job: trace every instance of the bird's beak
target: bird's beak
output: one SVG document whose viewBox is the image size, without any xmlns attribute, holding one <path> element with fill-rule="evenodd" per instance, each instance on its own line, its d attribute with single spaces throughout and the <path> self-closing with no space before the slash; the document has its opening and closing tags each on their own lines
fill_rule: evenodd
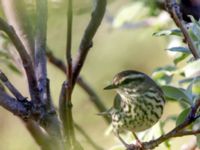
<svg viewBox="0 0 200 150">
<path fill-rule="evenodd" d="M 116 85 L 112 84 L 107 86 L 103 89 L 105 90 L 116 89 L 118 87 Z"/>
</svg>

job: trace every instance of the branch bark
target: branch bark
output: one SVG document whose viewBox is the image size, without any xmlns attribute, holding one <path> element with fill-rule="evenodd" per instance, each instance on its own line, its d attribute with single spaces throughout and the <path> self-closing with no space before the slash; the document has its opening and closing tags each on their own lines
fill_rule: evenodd
<svg viewBox="0 0 200 150">
<path fill-rule="evenodd" d="M 63 124 L 65 139 L 66 137 L 66 142 L 70 149 L 74 149 L 76 145 L 76 139 L 74 129 L 73 117 L 72 112 L 72 104 L 71 100 L 72 92 L 72 58 L 71 54 L 72 36 L 72 29 L 73 11 L 73 0 L 68 0 L 67 9 L 67 32 L 66 51 L 66 57 L 67 65 L 66 69 L 67 69 L 66 73 L 67 77 L 66 76 L 67 80 L 64 84 L 63 89 L 65 89 L 65 93 L 67 94 L 63 94 L 64 97 L 60 99 L 60 107 L 66 107 L 64 108 L 58 108 L 62 110 L 63 111 L 60 111 L 62 117 L 61 119 Z"/>
<path fill-rule="evenodd" d="M 180 11 L 180 8 L 176 1 L 177 0 L 166 0 L 166 5 L 168 13 L 170 14 L 173 20 L 180 29 L 183 34 L 184 37 L 192 54 L 196 60 L 197 59 L 200 58 L 199 54 L 198 53 L 197 49 L 194 44 L 193 41 L 190 36 L 185 26 L 185 24 L 183 20 L 182 19 L 182 15 Z"/>
<path fill-rule="evenodd" d="M 94 103 L 95 107 L 97 108 L 99 112 L 103 112 L 107 110 L 105 105 L 103 103 L 99 96 L 97 94 L 89 84 L 89 83 L 85 82 L 87 81 L 85 80 L 79 75 L 78 80 L 77 78 L 77 83 L 85 92 L 90 98 L 89 100 L 93 103 Z M 50 62 L 54 65 L 64 73 L 66 73 L 66 67 L 63 61 L 53 55 L 53 54 L 49 49 L 46 54 L 49 60 L 49 62 Z M 103 115 L 103 117 L 107 123 L 110 123 L 110 119 L 107 117 L 109 116 Z"/>
<path fill-rule="evenodd" d="M 89 50 L 92 46 L 92 41 L 94 36 L 97 31 L 98 28 L 102 21 L 103 17 L 105 13 L 106 5 L 107 1 L 105 0 L 94 0 L 94 10 L 93 8 L 91 19 L 85 31 L 83 36 L 79 47 L 79 51 L 76 57 L 73 68 L 73 77 L 72 84 L 74 88 L 74 86 L 76 81 L 78 77 L 84 63 Z"/>
<path fill-rule="evenodd" d="M 47 21 L 47 0 L 42 0 L 44 1 L 38 0 L 36 0 L 36 27 L 35 46 L 35 67 L 36 75 L 38 83 L 38 87 L 40 92 L 41 98 L 41 100 L 43 104 L 47 104 L 48 103 L 47 94 L 47 77 L 46 58 L 46 47 Z"/>
<path fill-rule="evenodd" d="M 199 114 L 198 116 L 197 113 L 200 107 L 200 99 L 198 99 L 195 104 L 191 107 L 191 112 L 183 123 L 176 127 L 166 134 L 154 140 L 150 140 L 152 141 L 142 143 L 142 146 L 144 147 L 138 147 L 134 145 L 133 146 L 133 147 L 128 148 L 128 150 L 132 150 L 136 149 L 136 148 L 140 150 L 147 149 L 152 149 L 154 148 L 163 142 L 171 138 L 175 137 L 179 137 L 183 136 L 199 134 L 200 132 L 200 130 L 190 131 L 184 130 L 187 126 L 194 122 L 195 120 L 199 118 Z M 186 28 L 183 20 L 182 19 L 181 13 L 179 9 L 179 5 L 176 2 L 176 0 L 165 0 L 166 4 L 167 10 L 176 24 L 180 29 L 181 30 L 188 45 L 191 52 L 195 59 L 199 59 L 200 57 L 196 48 Z"/>
<path fill-rule="evenodd" d="M 35 73 L 31 59 L 25 48 L 15 31 L 13 27 L 8 24 L 1 18 L 0 19 L 0 30 L 4 31 L 8 36 L 11 40 L 16 48 L 16 49 L 18 52 L 22 61 L 24 69 L 25 70 L 29 85 L 29 90 L 31 98 L 35 103 L 40 103 L 40 99 L 39 92 L 37 85 L 37 81 L 35 75 Z"/>
</svg>

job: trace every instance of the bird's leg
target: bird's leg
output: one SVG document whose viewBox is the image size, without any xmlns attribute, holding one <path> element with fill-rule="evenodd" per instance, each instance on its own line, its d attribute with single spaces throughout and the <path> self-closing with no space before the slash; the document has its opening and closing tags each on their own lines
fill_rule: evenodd
<svg viewBox="0 0 200 150">
<path fill-rule="evenodd" d="M 143 144 L 142 143 L 139 139 L 135 133 L 136 132 L 132 132 L 132 133 L 136 140 L 136 144 L 142 148 L 143 148 Z"/>
<path fill-rule="evenodd" d="M 125 147 L 128 147 L 129 143 L 128 145 L 120 136 L 119 133 L 115 132 L 114 133 L 114 134 L 122 143 Z"/>
</svg>

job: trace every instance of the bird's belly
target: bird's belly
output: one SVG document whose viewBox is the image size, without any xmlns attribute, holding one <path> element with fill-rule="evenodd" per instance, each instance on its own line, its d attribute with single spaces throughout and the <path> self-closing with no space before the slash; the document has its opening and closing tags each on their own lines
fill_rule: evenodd
<svg viewBox="0 0 200 150">
<path fill-rule="evenodd" d="M 152 101 L 142 101 L 142 102 L 138 100 L 137 103 L 133 104 L 125 104 L 122 110 L 123 112 L 121 125 L 120 127 L 124 129 L 136 132 L 139 132 L 147 129 L 153 126 L 160 118 L 162 114 L 163 110 L 162 111 L 163 103 L 155 103 L 151 100 Z"/>
</svg>

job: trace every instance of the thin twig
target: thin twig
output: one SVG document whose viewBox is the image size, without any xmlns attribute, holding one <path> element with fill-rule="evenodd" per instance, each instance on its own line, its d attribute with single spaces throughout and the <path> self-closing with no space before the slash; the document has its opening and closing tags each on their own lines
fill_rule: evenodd
<svg viewBox="0 0 200 150">
<path fill-rule="evenodd" d="M 65 109 L 58 108 L 64 111 L 62 112 L 61 110 L 60 113 L 62 113 L 63 118 L 61 118 L 62 124 L 63 122 L 64 134 L 66 139 L 67 144 L 70 148 L 70 149 L 75 147 L 76 143 L 76 141 L 73 123 L 72 106 L 71 98 L 72 92 L 72 58 L 71 54 L 72 36 L 72 24 L 73 14 L 72 10 L 73 6 L 73 0 L 68 0 L 67 9 L 67 37 L 66 46 L 66 50 L 67 72 L 67 83 L 65 87 L 66 87 L 66 94 L 64 98 L 60 100 L 61 105 L 59 106 L 67 108 Z"/>
<path fill-rule="evenodd" d="M 99 112 L 103 112 L 107 110 L 105 106 L 100 98 L 96 93 L 91 87 L 83 78 L 79 77 L 77 80 L 77 82 L 88 95 L 89 96 L 92 103 L 94 103 L 94 104 L 98 110 Z M 107 115 L 103 115 L 103 117 L 107 123 L 110 123 L 110 120 L 108 116 Z"/>
<path fill-rule="evenodd" d="M 54 150 L 52 149 L 51 149 L 51 145 L 52 145 L 50 137 L 43 131 L 42 130 L 36 122 L 32 120 L 27 120 L 29 121 L 25 122 L 26 127 L 29 131 L 30 133 L 34 138 L 36 142 L 41 148 L 43 150 Z"/>
<path fill-rule="evenodd" d="M 90 98 L 89 100 L 91 100 L 95 105 L 99 112 L 103 112 L 107 110 L 105 105 L 103 103 L 99 96 L 97 94 L 89 84 L 89 83 L 85 82 L 87 81 L 85 80 L 79 75 L 78 80 L 77 78 L 77 83 L 85 92 L 86 93 L 87 93 Z M 63 61 L 56 57 L 55 56 L 49 49 L 46 54 L 50 62 L 54 65 L 64 73 L 66 72 L 66 66 Z M 109 118 L 105 115 L 103 117 L 107 123 L 111 123 L 110 122 Z"/>
<path fill-rule="evenodd" d="M 105 14 L 106 4 L 107 1 L 105 0 L 95 0 L 94 3 L 95 5 L 92 14 L 91 19 L 87 27 L 83 36 L 79 47 L 79 51 L 76 57 L 73 68 L 73 79 L 72 84 L 74 88 L 74 86 L 76 81 L 78 77 L 84 63 L 89 50 L 92 46 L 92 40 L 94 36 L 97 31 L 98 28 L 102 21 L 104 14 Z"/>
<path fill-rule="evenodd" d="M 67 76 L 69 85 L 71 85 L 72 77 L 72 62 L 71 49 L 72 45 L 71 47 L 72 43 L 72 30 L 73 14 L 73 2 L 72 0 L 68 0 L 67 9 L 67 34 L 66 49 L 66 54 L 67 68 L 65 69 L 67 69 L 66 73 L 67 71 Z"/>
<path fill-rule="evenodd" d="M 179 137 L 188 135 L 192 135 L 199 134 L 200 132 L 200 130 L 192 131 L 185 131 L 184 128 L 185 128 L 196 120 L 199 116 L 196 114 L 200 106 L 200 100 L 199 98 L 193 106 L 192 106 L 190 114 L 188 116 L 183 123 L 176 127 L 166 134 L 154 140 L 150 140 L 152 141 L 142 143 L 143 147 L 137 149 L 152 149 L 154 148 L 163 142 L 171 138 L 175 137 Z M 166 2 L 167 9 L 177 26 L 179 27 L 183 34 L 185 39 L 187 42 L 190 50 L 195 59 L 199 59 L 199 57 L 200 57 L 196 48 L 187 30 L 181 17 L 181 14 L 179 10 L 179 7 L 175 0 L 168 0 L 164 1 Z M 135 146 L 134 144 L 132 149 L 130 148 L 129 150 L 134 150 Z"/>
<path fill-rule="evenodd" d="M 47 98 L 47 77 L 46 58 L 46 43 L 47 25 L 47 4 L 47 0 L 36 0 L 36 20 L 37 22 L 36 27 L 35 46 L 35 60 L 34 58 L 35 63 L 35 67 L 36 75 L 38 83 L 38 87 L 40 92 L 41 98 L 41 100 L 43 104 L 47 104 L 48 99 Z"/>
<path fill-rule="evenodd" d="M 22 95 L 15 87 L 8 79 L 6 75 L 0 70 L 0 79 L 6 86 L 9 90 L 15 97 L 17 100 L 25 100 L 24 96 L 22 96 Z"/>
<path fill-rule="evenodd" d="M 166 6 L 169 13 L 176 24 L 180 29 L 183 34 L 184 37 L 188 44 L 188 46 L 191 52 L 195 59 L 196 59 L 200 58 L 200 55 L 199 57 L 198 51 L 195 46 L 193 41 L 190 36 L 186 28 L 183 20 L 182 19 L 182 14 L 181 14 L 179 5 L 176 2 L 176 0 L 166 0 Z"/>
<path fill-rule="evenodd" d="M 5 15 L 10 25 L 11 24 L 13 26 L 16 32 L 23 44 L 25 48 L 28 52 L 33 62 L 34 58 L 34 45 L 33 32 L 31 24 L 29 17 L 27 13 L 27 8 L 25 2 L 22 0 L 1 0 L 2 8 Z"/>
<path fill-rule="evenodd" d="M 90 145 L 94 147 L 94 149 L 98 150 L 102 150 L 104 149 L 97 145 L 96 144 L 93 140 L 94 139 L 91 139 L 88 135 L 79 125 L 75 123 L 74 125 L 78 131 L 83 135 L 81 136 L 84 136 L 87 141 Z"/>
<path fill-rule="evenodd" d="M 192 123 L 198 118 L 196 117 L 191 117 L 195 115 L 192 113 L 197 113 L 192 111 L 190 113 L 184 122 L 170 131 L 166 134 L 161 136 L 158 138 L 154 140 L 152 140 L 148 142 L 144 142 L 142 143 L 143 147 L 138 147 L 137 145 L 133 145 L 132 149 L 131 147 L 127 150 L 135 150 L 136 146 L 138 149 L 139 150 L 146 150 L 153 149 L 163 142 L 171 138 L 184 136 L 198 134 L 200 133 L 200 130 L 196 130 L 192 131 L 182 130 Z"/>
<path fill-rule="evenodd" d="M 13 43 L 17 50 L 19 54 L 23 64 L 23 66 L 25 70 L 29 85 L 29 90 L 31 98 L 35 103 L 40 103 L 40 99 L 39 92 L 37 85 L 37 81 L 35 76 L 35 72 L 32 64 L 31 59 L 26 50 L 24 46 L 19 38 L 16 33 L 12 26 L 11 26 L 5 22 L 1 17 L 0 20 L 0 30 L 4 31 L 9 37 Z"/>
<path fill-rule="evenodd" d="M 27 110 L 26 106 L 25 108 L 22 102 L 18 101 L 14 98 L 10 96 L 0 89 L 0 105 L 6 109 L 11 112 L 15 115 L 19 116 L 23 118 L 27 118 L 26 117 L 30 116 L 30 110 Z"/>
</svg>

